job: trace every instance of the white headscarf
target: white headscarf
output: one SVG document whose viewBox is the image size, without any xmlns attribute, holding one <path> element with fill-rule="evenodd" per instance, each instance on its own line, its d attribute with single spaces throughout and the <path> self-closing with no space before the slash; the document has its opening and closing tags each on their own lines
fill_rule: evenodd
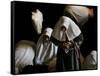
<svg viewBox="0 0 100 76">
<path fill-rule="evenodd" d="M 23 40 L 19 42 L 18 43 L 15 50 L 15 70 L 16 74 L 18 74 L 20 70 L 21 72 L 23 68 L 28 65 L 33 65 L 33 61 L 35 54 L 34 52 L 35 48 L 36 47 L 32 47 L 36 45 L 32 42 L 24 40 Z"/>
<path fill-rule="evenodd" d="M 67 13 L 67 12 L 71 14 L 75 19 L 77 22 L 78 23 L 81 25 L 83 25 L 88 21 L 89 13 L 89 9 L 87 7 L 83 6 L 66 6 L 64 12 Z"/>
<path fill-rule="evenodd" d="M 36 52 L 36 61 L 35 59 L 36 64 L 47 64 L 48 66 L 48 64 L 52 58 L 56 56 L 57 52 L 57 48 L 49 39 L 48 42 L 43 42 L 43 38 L 45 35 L 49 37 L 50 39 L 51 35 L 51 34 L 53 30 L 51 28 L 47 28 L 43 31 L 46 32 L 42 34 L 39 39 L 37 43 Z"/>
<path fill-rule="evenodd" d="M 69 17 L 63 16 L 59 19 L 59 20 L 55 26 L 54 30 L 52 34 L 52 36 L 56 39 L 60 41 L 64 41 L 60 38 L 64 37 L 62 35 L 61 27 L 63 26 L 67 29 L 66 30 L 65 32 L 67 37 L 69 41 L 74 39 L 75 38 L 80 35 L 81 31 L 78 26 L 73 22 L 75 21 L 72 21 Z"/>
<path fill-rule="evenodd" d="M 40 34 L 42 30 L 42 26 L 43 18 L 42 12 L 37 9 L 36 12 L 32 12 L 32 20 L 34 24 L 33 25 L 34 28 L 38 34 Z"/>
</svg>

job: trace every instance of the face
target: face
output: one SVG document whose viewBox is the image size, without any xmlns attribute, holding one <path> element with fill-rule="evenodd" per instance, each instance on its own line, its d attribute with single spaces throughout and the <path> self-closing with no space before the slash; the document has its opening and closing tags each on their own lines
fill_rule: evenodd
<svg viewBox="0 0 100 76">
<path fill-rule="evenodd" d="M 43 41 L 45 42 L 49 41 L 49 37 L 46 35 L 43 36 Z"/>
<path fill-rule="evenodd" d="M 60 30 L 65 32 L 66 30 L 67 29 L 63 26 L 60 28 L 62 29 Z"/>
</svg>

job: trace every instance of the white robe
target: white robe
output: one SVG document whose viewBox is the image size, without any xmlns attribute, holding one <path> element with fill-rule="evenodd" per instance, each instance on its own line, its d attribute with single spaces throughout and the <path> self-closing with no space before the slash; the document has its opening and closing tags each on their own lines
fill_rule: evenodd
<svg viewBox="0 0 100 76">
<path fill-rule="evenodd" d="M 35 49 L 35 44 L 33 42 L 25 40 L 21 40 L 23 41 L 19 41 L 16 45 L 15 54 L 15 73 L 17 74 L 22 71 L 23 68 L 28 65 L 34 65 L 33 62 L 33 60 L 35 56 L 35 51 L 34 53 Z M 33 46 L 34 46 L 34 47 L 33 48 Z"/>
<path fill-rule="evenodd" d="M 50 38 L 51 34 L 51 32 L 52 32 L 50 28 L 49 29 L 47 28 L 45 32 L 47 33 L 41 35 L 37 43 L 36 52 L 36 59 L 35 60 L 36 64 L 40 64 L 40 65 L 44 64 L 48 65 L 51 60 L 56 56 L 57 52 L 57 46 L 56 46 L 50 41 L 46 42 L 48 43 L 44 42 L 43 41 L 43 36 L 46 35 Z"/>
</svg>

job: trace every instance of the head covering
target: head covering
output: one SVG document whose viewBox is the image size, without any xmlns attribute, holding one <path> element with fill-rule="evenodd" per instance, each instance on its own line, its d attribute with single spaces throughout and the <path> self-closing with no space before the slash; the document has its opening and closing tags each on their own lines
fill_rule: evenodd
<svg viewBox="0 0 100 76">
<path fill-rule="evenodd" d="M 35 48 L 33 46 L 35 46 L 35 44 L 29 41 L 24 40 L 19 42 L 18 43 L 15 50 L 15 68 L 16 66 L 15 71 L 18 75 L 19 70 L 21 72 L 24 67 L 28 65 L 33 65 L 33 60 L 35 55 L 34 50 L 35 52 Z M 34 45 L 32 45 L 32 44 L 33 44 Z"/>
<path fill-rule="evenodd" d="M 41 64 L 39 65 L 46 64 L 48 65 L 49 61 L 54 57 L 55 57 L 55 56 L 57 53 L 57 47 L 49 40 L 46 42 L 43 41 L 43 38 L 46 34 L 50 39 L 51 35 L 51 34 L 53 30 L 50 28 L 46 28 L 44 31 L 44 32 L 40 37 L 37 43 L 36 52 L 36 59 L 35 60 L 36 64 Z"/>
<path fill-rule="evenodd" d="M 85 58 L 84 65 L 85 69 L 96 69 L 97 59 L 97 54 L 96 50 L 92 50 L 94 51 L 91 51 L 89 55 Z"/>
<path fill-rule="evenodd" d="M 46 36 L 47 35 L 50 39 L 51 35 L 52 32 L 54 30 L 52 29 L 48 27 L 48 29 L 47 27 L 44 31 Z"/>
<path fill-rule="evenodd" d="M 52 36 L 56 39 L 60 41 L 64 41 L 61 39 L 63 37 L 61 29 L 62 26 L 66 28 L 66 31 L 65 32 L 67 37 L 69 41 L 74 39 L 75 38 L 80 35 L 81 31 L 78 26 L 73 22 L 75 21 L 72 21 L 69 17 L 63 16 L 58 20 L 57 24 L 56 24 L 52 34 Z"/>
<path fill-rule="evenodd" d="M 64 15 L 65 14 L 69 13 L 76 21 L 79 25 L 83 25 L 88 21 L 89 13 L 89 8 L 88 8 L 85 6 L 78 6 L 74 5 L 76 6 L 72 6 L 68 5 L 70 6 L 66 6 L 64 11 Z"/>
<path fill-rule="evenodd" d="M 40 34 L 42 30 L 42 26 L 43 18 L 42 12 L 37 9 L 36 12 L 32 12 L 32 16 L 33 26 L 35 30 L 36 30 L 38 34 Z"/>
</svg>

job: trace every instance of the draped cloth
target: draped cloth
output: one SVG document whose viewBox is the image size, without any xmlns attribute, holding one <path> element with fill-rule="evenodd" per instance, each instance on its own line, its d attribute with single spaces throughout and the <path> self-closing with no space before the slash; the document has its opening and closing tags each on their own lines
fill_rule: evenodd
<svg viewBox="0 0 100 76">
<path fill-rule="evenodd" d="M 89 54 L 89 56 L 88 54 L 84 61 L 82 68 L 83 69 L 96 69 L 97 67 L 97 54 L 96 50 L 92 50 Z"/>
<path fill-rule="evenodd" d="M 36 12 L 32 12 L 32 18 L 33 26 L 37 33 L 40 34 L 42 30 L 42 25 L 43 19 L 43 15 L 41 11 L 37 9 Z"/>
<path fill-rule="evenodd" d="M 52 31 L 52 29 L 50 28 L 46 28 L 44 31 L 44 32 L 40 37 L 37 43 L 36 51 L 36 55 L 35 60 L 36 64 L 42 65 L 46 64 L 44 65 L 48 65 L 51 60 L 57 55 L 57 46 L 54 45 L 50 40 L 46 41 L 45 43 L 44 38 L 44 36 L 48 36 L 49 39 L 50 39 Z"/>
<path fill-rule="evenodd" d="M 89 14 L 89 9 L 85 6 L 75 6 L 77 5 L 73 6 L 67 5 L 69 6 L 66 6 L 64 10 L 64 14 L 67 16 L 69 16 L 79 24 L 81 28 L 88 20 Z"/>
<path fill-rule="evenodd" d="M 78 41 L 74 41 L 76 37 L 77 38 L 79 35 L 80 37 L 81 31 L 78 26 L 73 22 L 75 21 L 72 21 L 69 17 L 63 16 L 58 20 L 58 21 L 56 25 L 55 26 L 54 31 L 53 31 L 51 40 L 57 45 L 58 45 L 57 58 L 57 65 L 56 70 L 59 71 L 66 71 L 79 70 L 80 66 L 80 60 L 79 59 L 80 55 L 80 51 L 79 46 L 77 42 Z M 61 47 L 61 43 L 66 42 L 68 41 L 72 41 L 74 46 L 70 48 L 63 48 Z M 62 26 L 66 28 L 66 31 L 64 31 L 65 35 L 64 35 L 62 30 L 61 29 Z"/>
<path fill-rule="evenodd" d="M 15 54 L 15 70 L 16 74 L 20 74 L 18 73 L 22 72 L 22 70 L 25 66 L 32 65 L 33 67 L 34 63 L 33 65 L 33 60 L 35 56 L 35 46 L 34 42 L 29 41 L 25 40 L 21 40 L 23 41 L 19 41 L 16 45 Z"/>
<path fill-rule="evenodd" d="M 66 35 L 67 36 L 69 41 L 74 39 L 80 35 L 81 33 L 81 29 L 80 31 L 79 27 L 75 24 L 76 23 L 69 18 L 70 17 L 62 16 L 56 24 L 53 32 L 52 35 L 54 38 L 60 41 L 64 41 L 62 39 L 62 34 L 61 36 L 62 33 L 61 28 L 62 26 L 66 28 L 68 30 L 65 31 Z"/>
</svg>

